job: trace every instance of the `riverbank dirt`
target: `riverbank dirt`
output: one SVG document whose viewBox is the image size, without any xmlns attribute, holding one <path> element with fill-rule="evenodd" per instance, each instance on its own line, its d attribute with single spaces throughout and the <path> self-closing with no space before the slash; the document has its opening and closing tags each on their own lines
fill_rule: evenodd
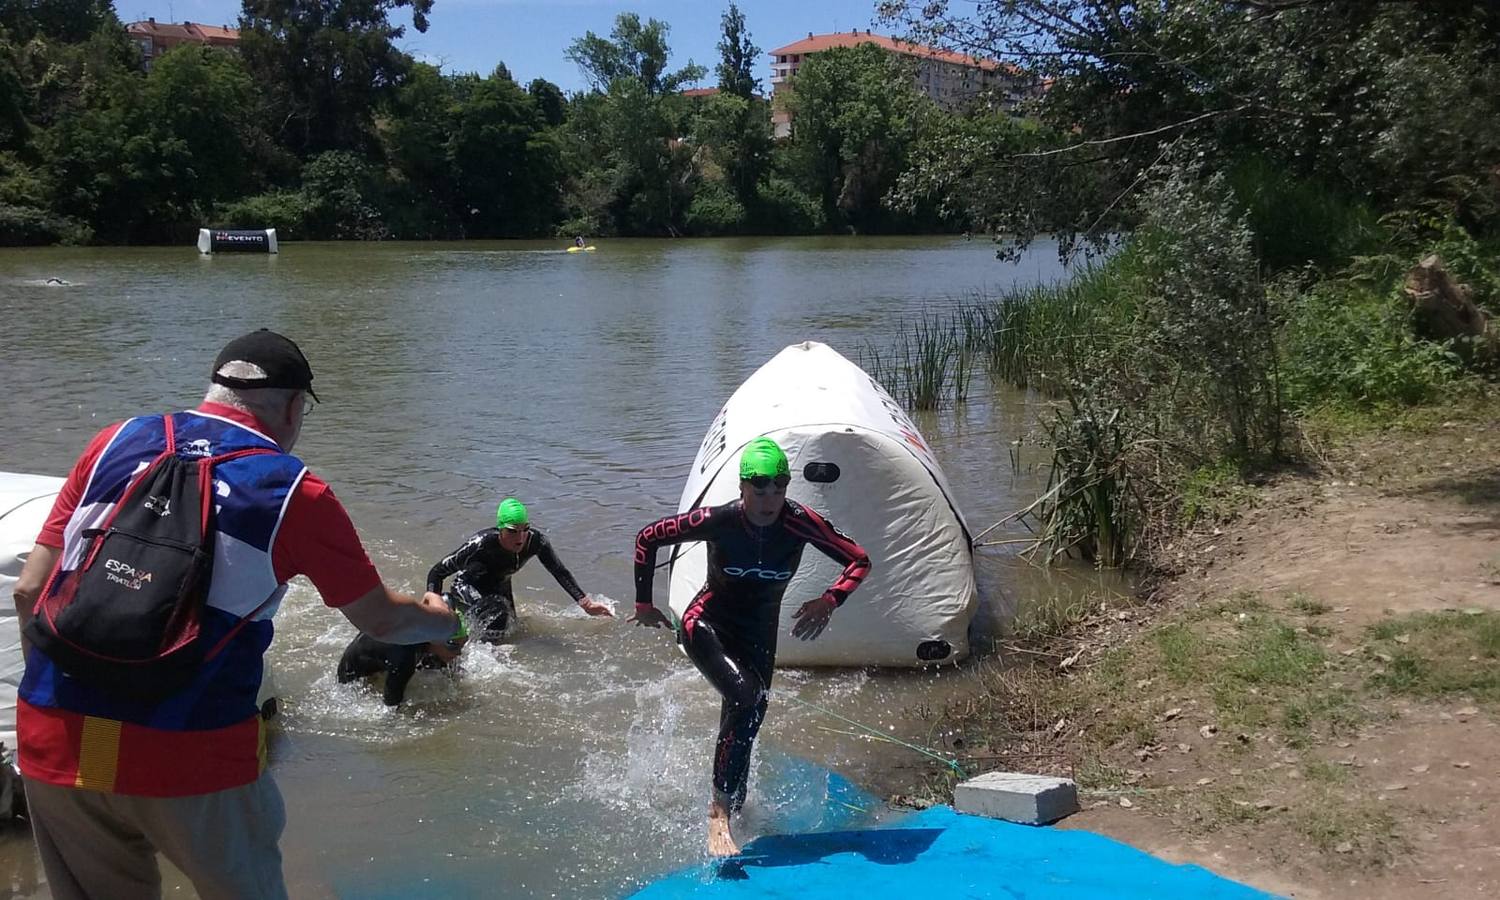
<svg viewBox="0 0 1500 900">
<path fill-rule="evenodd" d="M 1488 403 L 1483 411 L 1344 439 L 1308 441 L 1318 466 L 1278 476 L 1240 496 L 1233 517 L 1184 536 L 1174 549 L 1180 574 L 1134 602 L 1102 601 L 1084 615 L 1052 616 L 1068 627 L 1024 635 L 1018 652 L 985 673 L 986 692 L 933 713 L 930 741 L 963 760 L 973 773 L 999 768 L 1049 770 L 1077 777 L 1084 809 L 1059 826 L 1101 832 L 1171 860 L 1195 863 L 1273 893 L 1299 898 L 1476 898 L 1500 896 L 1500 414 Z M 935 774 L 904 798 L 946 800 L 952 784 Z"/>
</svg>

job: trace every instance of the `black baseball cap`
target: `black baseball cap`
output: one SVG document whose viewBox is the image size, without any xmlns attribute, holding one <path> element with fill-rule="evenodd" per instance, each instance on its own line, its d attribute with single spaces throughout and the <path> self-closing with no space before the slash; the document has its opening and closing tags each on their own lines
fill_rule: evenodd
<svg viewBox="0 0 1500 900">
<path fill-rule="evenodd" d="M 294 342 L 281 334 L 263 328 L 232 340 L 222 349 L 214 361 L 211 379 L 213 383 L 239 389 L 276 388 L 302 390 L 318 400 L 312 389 L 313 373 L 306 358 Z M 243 378 L 220 375 L 219 371 L 227 364 L 236 361 L 254 364 L 266 373 L 265 378 Z"/>
</svg>

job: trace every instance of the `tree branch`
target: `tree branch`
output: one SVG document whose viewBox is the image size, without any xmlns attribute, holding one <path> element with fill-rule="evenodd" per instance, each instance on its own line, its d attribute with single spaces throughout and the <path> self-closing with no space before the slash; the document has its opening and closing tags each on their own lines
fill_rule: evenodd
<svg viewBox="0 0 1500 900">
<path fill-rule="evenodd" d="M 1155 135 L 1186 127 L 1199 121 L 1221 115 L 1243 112 L 1248 106 L 1243 105 L 1234 108 L 1211 111 L 1197 115 L 1185 120 L 1144 131 L 1102 139 L 1084 141 L 1064 147 L 1028 153 L 1016 154 L 1015 158 L 1035 158 L 1051 156 L 1074 151 L 1085 147 L 1106 145 Z"/>
</svg>

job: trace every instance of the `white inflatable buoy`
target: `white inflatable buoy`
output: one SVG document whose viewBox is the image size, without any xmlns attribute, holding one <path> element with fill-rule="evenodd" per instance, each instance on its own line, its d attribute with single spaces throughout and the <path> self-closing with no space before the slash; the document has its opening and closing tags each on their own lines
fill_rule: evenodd
<svg viewBox="0 0 1500 900">
<path fill-rule="evenodd" d="M 12 750 L 16 747 L 15 724 L 17 693 L 25 667 L 20 647 L 20 635 L 13 594 L 13 589 L 26 558 L 35 546 L 35 541 L 63 484 L 63 478 L 0 472 L 0 741 Z"/>
<path fill-rule="evenodd" d="M 279 252 L 276 229 L 272 228 L 251 230 L 243 229 L 216 229 L 200 228 L 197 243 L 198 250 L 203 254 L 219 252 L 261 252 L 274 254 Z"/>
<path fill-rule="evenodd" d="M 786 639 L 800 602 L 817 597 L 834 581 L 840 567 L 814 549 L 807 549 L 784 597 L 778 665 L 919 666 L 955 662 L 969 653 L 968 628 L 978 606 L 970 534 L 939 464 L 910 418 L 877 382 L 856 365 L 823 343 L 808 342 L 787 347 L 748 378 L 733 394 L 712 423 L 690 471 L 678 511 L 728 502 L 738 497 L 738 455 L 746 443 L 762 434 L 776 440 L 788 454 L 792 475 L 788 496 L 822 513 L 869 552 L 873 570 L 815 642 Z M 707 577 L 705 544 L 681 545 L 672 556 L 670 602 L 679 618 Z"/>
</svg>

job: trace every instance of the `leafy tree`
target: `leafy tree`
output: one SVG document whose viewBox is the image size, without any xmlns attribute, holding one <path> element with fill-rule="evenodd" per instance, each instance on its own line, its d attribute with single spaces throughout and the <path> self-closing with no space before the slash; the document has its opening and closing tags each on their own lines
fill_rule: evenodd
<svg viewBox="0 0 1500 900">
<path fill-rule="evenodd" d="M 562 91 L 557 85 L 543 78 L 537 78 L 530 82 L 527 89 L 547 125 L 554 127 L 561 125 L 565 119 L 566 100 Z"/>
<path fill-rule="evenodd" d="M 715 70 L 718 77 L 720 90 L 748 100 L 755 96 L 759 89 L 759 82 L 754 74 L 760 55 L 760 49 L 754 45 L 748 32 L 744 16 L 733 0 L 721 18 L 721 36 L 718 46 L 721 59 Z"/>
<path fill-rule="evenodd" d="M 390 24 L 389 13 L 410 6 L 415 29 L 425 31 L 433 0 L 243 0 L 240 50 L 250 70 L 272 100 L 276 136 L 300 158 L 331 149 L 349 149 L 368 154 L 375 148 L 374 118 L 377 107 L 390 99 L 411 68 L 410 58 L 393 45 L 404 33 L 404 28 Z"/>
<path fill-rule="evenodd" d="M 111 0 L 0 0 L 0 28 L 7 32 L 12 40 L 22 44 L 39 37 L 47 41 L 70 44 L 83 42 L 93 33 L 104 27 L 118 27 L 119 23 Z"/>
<path fill-rule="evenodd" d="M 718 46 L 721 58 L 716 70 L 719 80 L 720 93 L 700 103 L 694 129 L 695 141 L 706 150 L 732 190 L 742 215 L 752 215 L 758 207 L 758 189 L 769 168 L 773 143 L 769 104 L 755 95 L 759 85 L 753 74 L 760 51 L 752 42 L 742 13 L 732 1 L 721 18 L 721 36 Z M 707 217 L 715 221 L 727 219 L 724 214 Z"/>
<path fill-rule="evenodd" d="M 828 223 L 844 222 L 860 230 L 888 226 L 889 214 L 881 202 L 905 166 L 908 152 L 923 123 L 936 108 L 915 90 L 910 63 L 870 43 L 851 48 L 836 48 L 808 57 L 792 81 L 788 105 L 793 115 L 790 159 L 811 193 L 820 198 Z"/>
<path fill-rule="evenodd" d="M 215 204 L 248 193 L 257 186 L 260 162 L 267 150 L 267 138 L 259 128 L 256 85 L 235 53 L 199 45 L 182 45 L 155 60 L 140 95 L 141 126 L 147 138 L 161 148 L 169 147 L 181 166 L 161 189 L 181 197 L 181 206 L 206 211 Z"/>
<path fill-rule="evenodd" d="M 675 92 L 685 85 L 697 82 L 705 75 L 705 69 L 691 62 L 674 72 L 666 72 L 670 53 L 667 41 L 670 25 L 655 19 L 648 19 L 644 25 L 637 14 L 627 12 L 618 15 L 609 38 L 601 37 L 590 31 L 570 44 L 564 55 L 578 65 L 592 87 L 600 92 L 607 91 L 615 81 L 626 78 L 633 79 L 648 97 Z"/>
<path fill-rule="evenodd" d="M 531 96 L 510 79 L 496 74 L 487 79 L 461 81 L 447 148 L 463 203 L 470 207 L 470 231 L 495 236 L 531 235 L 544 233 L 557 218 L 560 203 L 561 149 L 555 137 L 543 131 L 543 119 Z"/>
<path fill-rule="evenodd" d="M 383 130 L 382 136 L 389 161 L 411 186 L 420 203 L 455 214 L 459 204 L 459 190 L 448 152 L 449 137 L 455 129 L 455 97 L 454 79 L 444 76 L 436 66 L 416 62 L 393 99 L 389 126 Z"/>
<path fill-rule="evenodd" d="M 1037 225 L 1027 210 L 1044 206 L 1066 211 L 1061 227 L 1098 222 L 1100 234 L 1132 226 L 1126 197 L 1144 184 L 1142 174 L 1174 143 L 1189 144 L 1224 169 L 1249 156 L 1266 160 L 1286 174 L 1317 182 L 1336 193 L 1369 198 L 1384 208 L 1436 202 L 1478 226 L 1500 198 L 1500 187 L 1480 176 L 1500 162 L 1500 46 L 1500 9 L 1494 3 L 1453 0 L 1416 4 L 1383 0 L 1189 0 L 1151 5 L 1120 0 L 983 0 L 971 10 L 952 11 L 947 3 L 885 2 L 881 11 L 916 37 L 1019 63 L 1048 81 L 1036 111 L 1058 134 L 1071 136 L 1041 155 L 1003 155 L 974 160 L 976 180 L 954 182 L 951 189 L 990 209 L 984 217 L 1026 235 Z M 1090 168 L 1091 196 L 1077 193 L 1064 168 Z M 1022 185 L 1022 195 L 986 189 L 985 185 Z M 988 170 L 1003 168 L 1018 169 L 1013 179 Z"/>
<path fill-rule="evenodd" d="M 572 210 L 572 228 L 588 222 L 604 230 L 642 234 L 679 234 L 698 179 L 694 147 L 681 139 L 689 130 L 690 104 L 676 92 L 680 86 L 701 79 L 705 70 L 691 63 L 673 73 L 665 73 L 670 50 L 666 42 L 667 25 L 651 19 L 644 26 L 634 13 L 618 15 L 610 40 L 589 33 L 570 44 L 567 57 L 580 65 L 596 91 L 573 104 L 566 137 L 567 155 L 572 162 L 568 204 Z"/>
<path fill-rule="evenodd" d="M 722 92 L 703 99 L 698 106 L 693 126 L 693 137 L 719 171 L 742 208 L 755 209 L 758 190 L 770 168 L 773 142 L 769 103 L 757 98 L 743 98 L 735 94 Z"/>
</svg>

